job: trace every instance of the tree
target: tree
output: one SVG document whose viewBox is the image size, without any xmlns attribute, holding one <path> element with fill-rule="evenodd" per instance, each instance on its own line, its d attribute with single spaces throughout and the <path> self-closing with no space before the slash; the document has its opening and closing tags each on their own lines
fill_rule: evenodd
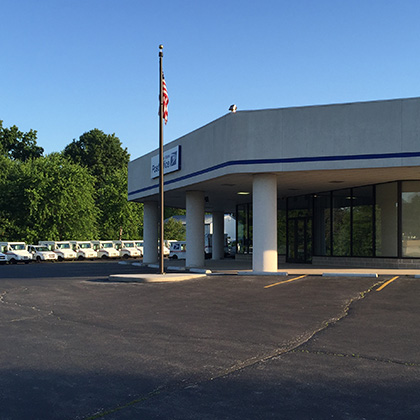
<svg viewBox="0 0 420 420">
<path fill-rule="evenodd" d="M 164 238 L 167 239 L 172 240 L 185 241 L 186 237 L 186 228 L 183 224 L 182 222 L 177 220 L 172 217 L 168 218 L 170 219 L 167 219 L 164 225 Z"/>
<path fill-rule="evenodd" d="M 7 234 L 12 235 L 13 238 L 16 237 L 14 233 L 18 231 L 18 228 L 15 223 L 13 217 L 11 217 L 8 211 L 7 199 L 4 195 L 4 191 L 8 191 L 8 181 L 10 173 L 14 170 L 16 163 L 11 160 L 0 153 L 0 172 L 2 175 L 0 178 L 0 239 L 3 240 L 7 239 Z"/>
<path fill-rule="evenodd" d="M 127 195 L 127 184 L 129 155 L 126 149 L 122 148 L 121 141 L 114 134 L 108 135 L 97 128 L 83 134 L 78 141 L 74 140 L 64 150 L 64 155 L 76 163 L 86 167 L 95 179 L 96 194 L 95 198 L 99 216 L 99 233 L 101 239 L 117 239 L 121 236 L 125 239 L 140 239 L 143 235 L 143 206 L 137 203 L 129 202 Z"/>
<path fill-rule="evenodd" d="M 119 239 L 120 231 L 123 239 L 139 239 L 143 237 L 143 204 L 128 201 L 127 196 L 127 166 L 116 170 L 105 177 L 103 185 L 99 188 L 97 196 L 97 205 L 100 210 L 99 223 L 99 233 L 101 239 Z"/>
<path fill-rule="evenodd" d="M 117 170 L 127 167 L 130 156 L 126 149 L 122 148 L 121 142 L 115 134 L 109 135 L 98 129 L 94 129 L 79 136 L 79 140 L 73 140 L 73 142 L 66 146 L 63 152 L 65 156 L 75 163 L 85 166 L 96 179 L 96 187 L 100 186 L 104 184 L 107 177 L 112 175 Z"/>
<path fill-rule="evenodd" d="M 0 220 L 4 221 L 2 236 L 2 240 L 23 240 L 29 243 L 33 243 L 39 240 L 67 240 L 72 239 L 79 240 L 97 238 L 97 216 L 98 212 L 94 200 L 94 179 L 85 168 L 71 162 L 58 153 L 24 162 L 1 162 L 6 174 L 0 183 Z"/>
<path fill-rule="evenodd" d="M 44 153 L 44 149 L 36 144 L 37 132 L 31 129 L 29 132 L 25 133 L 19 130 L 15 125 L 9 128 L 3 127 L 3 121 L 0 119 L 0 154 L 14 160 L 26 161 L 30 159 L 41 157 Z"/>
<path fill-rule="evenodd" d="M 186 210 L 184 209 L 175 208 L 171 207 L 166 207 L 165 205 L 164 212 L 164 218 L 165 220 L 173 216 L 184 215 L 186 215 Z"/>
</svg>

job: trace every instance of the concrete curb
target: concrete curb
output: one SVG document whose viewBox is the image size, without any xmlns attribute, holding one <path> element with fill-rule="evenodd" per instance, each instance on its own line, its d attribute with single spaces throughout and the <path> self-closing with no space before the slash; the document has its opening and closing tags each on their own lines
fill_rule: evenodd
<svg viewBox="0 0 420 420">
<path fill-rule="evenodd" d="M 192 268 L 188 270 L 190 271 L 189 272 L 193 273 L 210 274 L 212 273 L 212 271 L 208 269 Z"/>
<path fill-rule="evenodd" d="M 376 273 L 356 273 L 336 272 L 324 272 L 323 274 L 322 272 L 322 276 L 327 277 L 378 277 L 378 274 Z"/>
<path fill-rule="evenodd" d="M 184 267 L 178 266 L 169 266 L 165 269 L 175 271 L 184 271 L 185 269 Z"/>
<path fill-rule="evenodd" d="M 177 273 L 168 273 L 164 274 L 121 274 L 109 275 L 108 280 L 116 282 L 124 282 L 147 283 L 153 283 L 176 282 L 190 280 L 201 278 L 207 275 L 203 274 Z"/>
<path fill-rule="evenodd" d="M 288 272 L 270 272 L 250 271 L 239 271 L 238 270 L 237 275 L 246 276 L 288 276 Z"/>
</svg>

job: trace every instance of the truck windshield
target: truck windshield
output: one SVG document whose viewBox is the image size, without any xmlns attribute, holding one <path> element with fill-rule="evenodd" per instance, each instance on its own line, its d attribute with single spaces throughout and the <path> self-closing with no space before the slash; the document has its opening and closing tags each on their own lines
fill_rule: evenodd
<svg viewBox="0 0 420 420">
<path fill-rule="evenodd" d="M 130 242 L 127 242 L 123 243 L 123 246 L 127 248 L 129 248 L 134 247 L 134 243 Z"/>
<path fill-rule="evenodd" d="M 103 246 L 103 248 L 113 248 L 113 244 L 111 243 L 104 243 Z"/>
<path fill-rule="evenodd" d="M 40 247 L 36 247 L 35 250 L 43 252 L 48 251 L 50 250 L 45 246 L 38 246 Z"/>
<path fill-rule="evenodd" d="M 10 246 L 12 250 L 25 250 L 25 245 L 23 244 L 11 244 Z"/>
<path fill-rule="evenodd" d="M 62 243 L 64 244 L 57 244 L 57 248 L 60 249 L 70 249 L 70 244 L 66 243 Z"/>
<path fill-rule="evenodd" d="M 80 248 L 83 249 L 87 249 L 91 248 L 91 244 L 89 243 L 83 243 L 79 244 Z"/>
</svg>

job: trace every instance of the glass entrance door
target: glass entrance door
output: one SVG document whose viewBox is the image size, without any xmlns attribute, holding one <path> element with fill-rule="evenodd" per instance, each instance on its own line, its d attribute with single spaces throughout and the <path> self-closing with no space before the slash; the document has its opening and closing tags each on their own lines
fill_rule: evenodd
<svg viewBox="0 0 420 420">
<path fill-rule="evenodd" d="M 288 223 L 288 262 L 305 263 L 310 263 L 312 255 L 312 218 L 308 217 L 297 217 L 293 218 L 289 218 Z"/>
</svg>

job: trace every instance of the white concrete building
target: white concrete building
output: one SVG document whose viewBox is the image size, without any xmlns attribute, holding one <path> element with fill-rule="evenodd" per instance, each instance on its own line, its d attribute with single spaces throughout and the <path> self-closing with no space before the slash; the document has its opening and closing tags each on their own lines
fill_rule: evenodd
<svg viewBox="0 0 420 420">
<path fill-rule="evenodd" d="M 165 205 L 187 209 L 187 267 L 203 266 L 204 212 L 212 212 L 214 235 L 223 237 L 223 214 L 235 213 L 237 222 L 237 257 L 252 258 L 253 270 L 257 272 L 277 271 L 279 261 L 353 265 L 420 266 L 420 97 L 395 100 L 237 112 L 229 114 L 170 143 L 165 146 Z M 158 149 L 129 163 L 128 184 L 128 198 L 145 204 L 144 231 L 148 259 L 157 261 L 158 181 L 156 177 L 156 159 Z"/>
</svg>

